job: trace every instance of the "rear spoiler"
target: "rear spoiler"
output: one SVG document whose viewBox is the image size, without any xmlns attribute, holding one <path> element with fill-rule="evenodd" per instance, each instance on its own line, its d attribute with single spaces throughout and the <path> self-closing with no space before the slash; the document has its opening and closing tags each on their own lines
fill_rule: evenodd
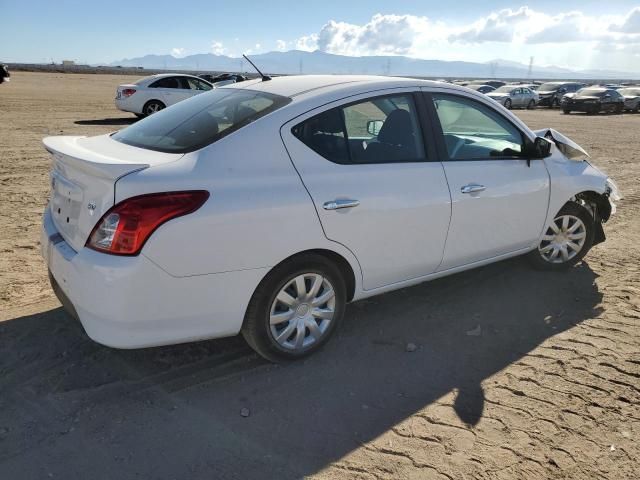
<svg viewBox="0 0 640 480">
<path fill-rule="evenodd" d="M 43 143 L 46 150 L 54 156 L 54 158 L 71 167 L 85 172 L 91 175 L 111 180 L 115 180 L 131 172 L 148 168 L 151 164 L 129 162 L 120 158 L 113 157 L 88 148 L 80 142 L 88 137 L 78 136 L 55 136 L 43 138 Z"/>
</svg>

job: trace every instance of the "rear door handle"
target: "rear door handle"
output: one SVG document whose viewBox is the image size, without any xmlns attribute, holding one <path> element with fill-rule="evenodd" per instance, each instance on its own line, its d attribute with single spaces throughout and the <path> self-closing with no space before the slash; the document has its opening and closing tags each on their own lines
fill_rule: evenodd
<svg viewBox="0 0 640 480">
<path fill-rule="evenodd" d="M 477 184 L 469 184 L 462 187 L 461 188 L 461 193 L 466 194 L 480 192 L 485 190 L 487 188 L 483 185 Z"/>
<path fill-rule="evenodd" d="M 349 208 L 353 208 L 359 206 L 360 202 L 358 200 L 348 199 L 336 199 L 336 200 L 325 202 L 322 207 L 326 210 L 335 210 Z"/>
</svg>

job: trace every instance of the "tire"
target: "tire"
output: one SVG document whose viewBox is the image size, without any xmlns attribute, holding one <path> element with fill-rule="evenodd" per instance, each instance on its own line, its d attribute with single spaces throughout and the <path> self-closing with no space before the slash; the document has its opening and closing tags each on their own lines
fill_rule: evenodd
<svg viewBox="0 0 640 480">
<path fill-rule="evenodd" d="M 569 114 L 571 113 L 571 110 L 569 109 L 563 109 L 563 113 L 568 115 Z"/>
<path fill-rule="evenodd" d="M 152 115 L 152 114 L 165 108 L 166 108 L 166 105 L 162 102 L 158 100 L 150 100 L 144 105 L 143 110 L 143 114 L 146 116 Z"/>
<path fill-rule="evenodd" d="M 527 109 L 529 109 L 530 110 L 535 108 L 535 100 L 530 100 L 528 104 Z"/>
<path fill-rule="evenodd" d="M 249 345 L 259 354 L 269 361 L 278 362 L 303 358 L 317 351 L 325 344 L 341 323 L 346 303 L 346 284 L 340 269 L 333 263 L 321 255 L 313 254 L 302 254 L 275 267 L 260 283 L 253 295 L 247 309 L 241 333 Z M 302 277 L 305 293 L 298 290 Z M 289 304 L 282 301 L 277 297 L 285 299 Z M 333 291 L 333 296 L 328 292 Z"/>
<path fill-rule="evenodd" d="M 593 245 L 595 228 L 593 215 L 581 204 L 574 202 L 568 202 L 558 213 L 554 219 L 553 225 L 548 227 L 541 239 L 538 247 L 527 255 L 529 260 L 535 268 L 542 270 L 549 270 L 554 271 L 567 269 L 581 261 Z M 570 243 L 580 248 L 571 247 Z"/>
<path fill-rule="evenodd" d="M 510 110 L 512 107 L 512 103 L 510 99 L 506 99 L 504 103 L 504 107 Z"/>
</svg>

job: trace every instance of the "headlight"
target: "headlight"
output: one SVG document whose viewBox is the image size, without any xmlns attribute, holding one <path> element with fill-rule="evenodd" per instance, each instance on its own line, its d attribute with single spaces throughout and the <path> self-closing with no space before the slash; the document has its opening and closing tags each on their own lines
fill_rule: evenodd
<svg viewBox="0 0 640 480">
<path fill-rule="evenodd" d="M 607 178 L 606 182 L 606 186 L 605 189 L 610 199 L 614 201 L 618 201 L 622 198 L 619 190 L 616 184 L 611 178 Z"/>
</svg>

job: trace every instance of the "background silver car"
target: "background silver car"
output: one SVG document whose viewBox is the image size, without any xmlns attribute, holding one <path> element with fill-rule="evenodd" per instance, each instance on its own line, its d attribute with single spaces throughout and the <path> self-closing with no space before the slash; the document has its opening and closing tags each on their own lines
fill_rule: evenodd
<svg viewBox="0 0 640 480">
<path fill-rule="evenodd" d="M 538 102 L 539 98 L 537 93 L 531 90 L 530 88 L 517 85 L 505 85 L 487 94 L 491 98 L 504 106 L 508 109 L 515 108 L 534 108 Z"/>
<path fill-rule="evenodd" d="M 626 87 L 617 91 L 624 97 L 624 110 L 632 111 L 636 113 L 640 112 L 640 86 L 633 87 Z"/>
</svg>

